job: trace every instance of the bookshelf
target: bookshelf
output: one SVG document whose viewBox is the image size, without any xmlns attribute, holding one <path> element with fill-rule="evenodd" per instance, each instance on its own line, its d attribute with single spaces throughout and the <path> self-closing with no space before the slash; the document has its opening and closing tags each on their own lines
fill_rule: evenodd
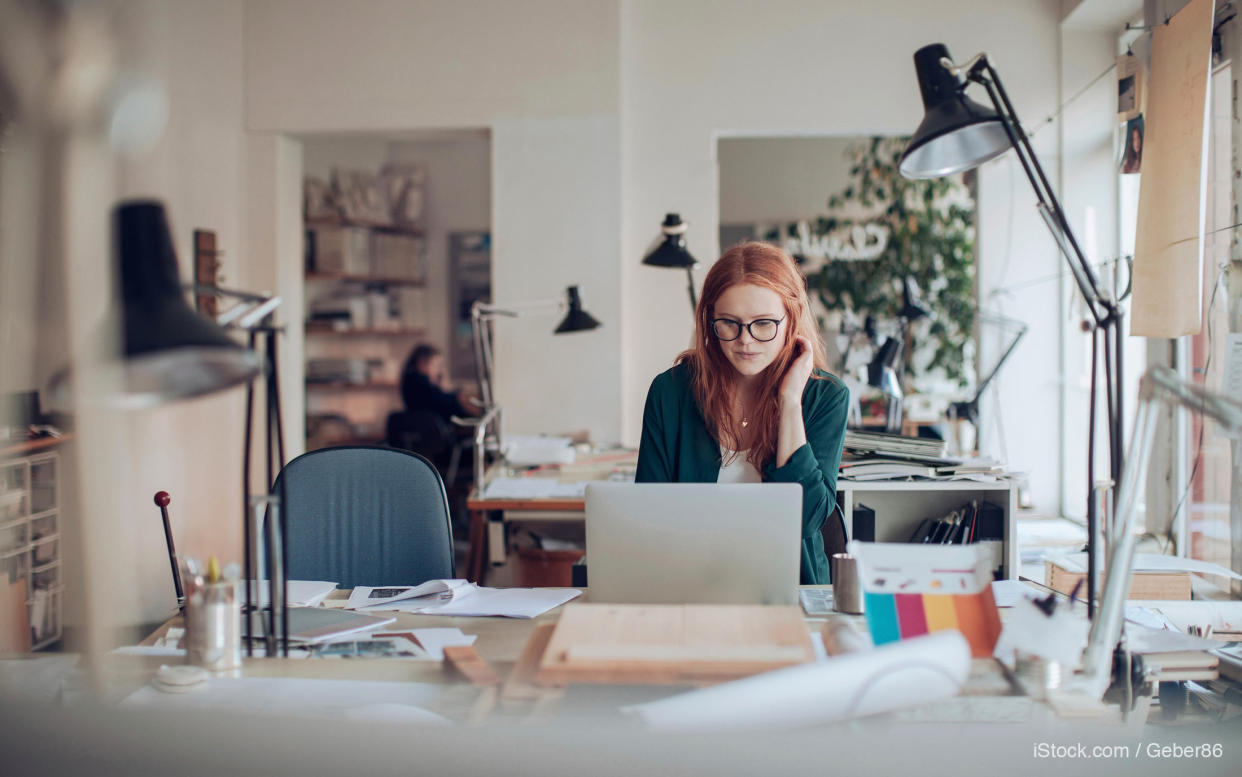
<svg viewBox="0 0 1242 777">
<path fill-rule="evenodd" d="M 401 407 L 399 375 L 410 350 L 427 336 L 425 236 L 423 230 L 356 219 L 314 218 L 305 220 L 307 251 L 305 281 L 307 312 L 305 327 L 307 450 L 347 443 L 376 443 L 383 440 L 388 413 Z"/>
<path fill-rule="evenodd" d="M 852 481 L 841 478 L 837 482 L 838 497 L 848 537 L 853 538 L 853 518 L 855 506 L 862 504 L 875 511 L 875 540 L 879 542 L 905 542 L 924 518 L 937 518 L 973 499 L 989 502 L 1002 509 L 1004 517 L 1004 536 L 1001 544 L 999 564 L 1003 578 L 1016 579 L 1020 571 L 1016 526 L 1018 481 L 979 482 L 968 480 L 874 481 Z"/>
<path fill-rule="evenodd" d="M 62 570 L 60 495 L 60 453 L 50 448 L 63 440 L 41 440 L 5 449 L 0 462 L 0 599 L 0 621 L 0 651 L 40 650 L 51 647 L 61 639 L 64 586 Z"/>
</svg>

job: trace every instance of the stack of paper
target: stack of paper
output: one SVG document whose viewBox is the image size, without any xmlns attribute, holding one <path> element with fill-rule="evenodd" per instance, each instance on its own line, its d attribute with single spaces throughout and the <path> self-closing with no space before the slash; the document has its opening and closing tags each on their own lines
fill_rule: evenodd
<svg viewBox="0 0 1242 777">
<path fill-rule="evenodd" d="M 866 432 L 855 430 L 846 430 L 843 447 L 849 450 L 903 458 L 934 461 L 942 460 L 946 451 L 946 443 L 942 440 L 879 432 Z"/>
<path fill-rule="evenodd" d="M 563 483 L 554 478 L 545 477 L 513 478 L 499 477 L 492 480 L 484 490 L 484 499 L 580 499 L 584 497 L 586 481 Z"/>
<path fill-rule="evenodd" d="M 418 586 L 373 587 L 359 586 L 352 590 L 347 608 L 359 610 L 392 610 L 426 614 L 460 616 L 494 616 L 518 618 L 534 618 L 580 595 L 582 591 L 575 589 L 543 588 L 484 588 L 464 580 L 431 580 Z"/>
</svg>

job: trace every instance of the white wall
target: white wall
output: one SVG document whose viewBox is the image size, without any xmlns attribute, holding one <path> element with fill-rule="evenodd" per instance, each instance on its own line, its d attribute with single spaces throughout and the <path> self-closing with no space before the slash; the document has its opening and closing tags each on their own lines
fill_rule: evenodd
<svg viewBox="0 0 1242 777">
<path fill-rule="evenodd" d="M 427 172 L 425 211 L 427 283 L 426 291 L 428 340 L 444 347 L 448 346 L 450 330 L 450 273 L 448 249 L 449 233 L 461 231 L 491 231 L 491 142 L 487 132 L 472 131 L 447 135 L 442 138 L 391 143 L 388 150 L 388 161 L 423 164 Z"/>
<path fill-rule="evenodd" d="M 725 225 L 768 223 L 784 225 L 792 221 L 815 218 L 827 212 L 827 198 L 851 183 L 850 170 L 852 163 L 846 155 L 849 149 L 863 138 L 857 136 L 843 137 L 808 137 L 720 138 L 717 149 L 719 168 L 719 221 Z"/>
</svg>

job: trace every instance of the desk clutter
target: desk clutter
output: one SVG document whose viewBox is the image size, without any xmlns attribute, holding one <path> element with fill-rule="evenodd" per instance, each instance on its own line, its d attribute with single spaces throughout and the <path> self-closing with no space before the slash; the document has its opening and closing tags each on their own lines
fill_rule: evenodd
<svg viewBox="0 0 1242 777">
<path fill-rule="evenodd" d="M 992 589 L 991 554 L 987 548 L 980 546 L 923 548 L 909 545 L 852 541 L 848 546 L 851 554 L 857 557 L 868 625 L 874 644 L 879 645 L 943 631 L 959 631 L 969 643 L 971 654 L 976 657 L 991 657 L 1001 633 L 1001 625 Z"/>
<path fill-rule="evenodd" d="M 840 478 L 862 482 L 888 480 L 967 480 L 990 483 L 1022 478 L 1022 473 L 1008 472 L 1002 463 L 986 457 L 964 458 L 947 456 L 947 444 L 944 440 L 882 432 L 866 432 L 852 429 L 845 432 L 844 451 L 839 471 Z"/>
</svg>

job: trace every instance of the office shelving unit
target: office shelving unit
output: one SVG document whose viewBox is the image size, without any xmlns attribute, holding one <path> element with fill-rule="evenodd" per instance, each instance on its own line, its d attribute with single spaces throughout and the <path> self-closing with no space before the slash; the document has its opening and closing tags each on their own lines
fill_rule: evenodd
<svg viewBox="0 0 1242 777">
<path fill-rule="evenodd" d="M 973 499 L 991 503 L 1003 510 L 1004 526 L 1000 564 L 1003 578 L 1016 579 L 1020 571 L 1016 524 L 1018 482 L 1011 480 L 980 482 L 967 480 L 897 481 L 855 481 L 839 479 L 837 483 L 838 495 L 848 537 L 853 537 L 853 515 L 855 507 L 861 503 L 875 511 L 875 540 L 879 542 L 906 542 L 922 519 L 939 517 Z"/>
<path fill-rule="evenodd" d="M 61 548 L 61 525 L 59 480 L 60 470 L 59 453 L 49 449 L 55 441 L 38 441 L 6 450 L 0 469 L 0 590 L 4 590 L 3 605 L 19 611 L 9 613 L 8 618 L 23 618 L 29 641 L 21 634 L 19 643 L 8 648 L 39 650 L 54 645 L 62 637 L 63 582 Z M 13 633 L 21 633 L 20 627 L 2 636 L 6 639 Z"/>
<path fill-rule="evenodd" d="M 372 444 L 383 440 L 387 414 L 400 407 L 399 384 L 401 367 L 413 346 L 426 336 L 425 311 L 425 235 L 419 229 L 351 220 L 309 219 L 305 221 L 307 238 L 306 291 L 308 316 L 305 326 L 307 449 L 354 443 Z"/>
</svg>

